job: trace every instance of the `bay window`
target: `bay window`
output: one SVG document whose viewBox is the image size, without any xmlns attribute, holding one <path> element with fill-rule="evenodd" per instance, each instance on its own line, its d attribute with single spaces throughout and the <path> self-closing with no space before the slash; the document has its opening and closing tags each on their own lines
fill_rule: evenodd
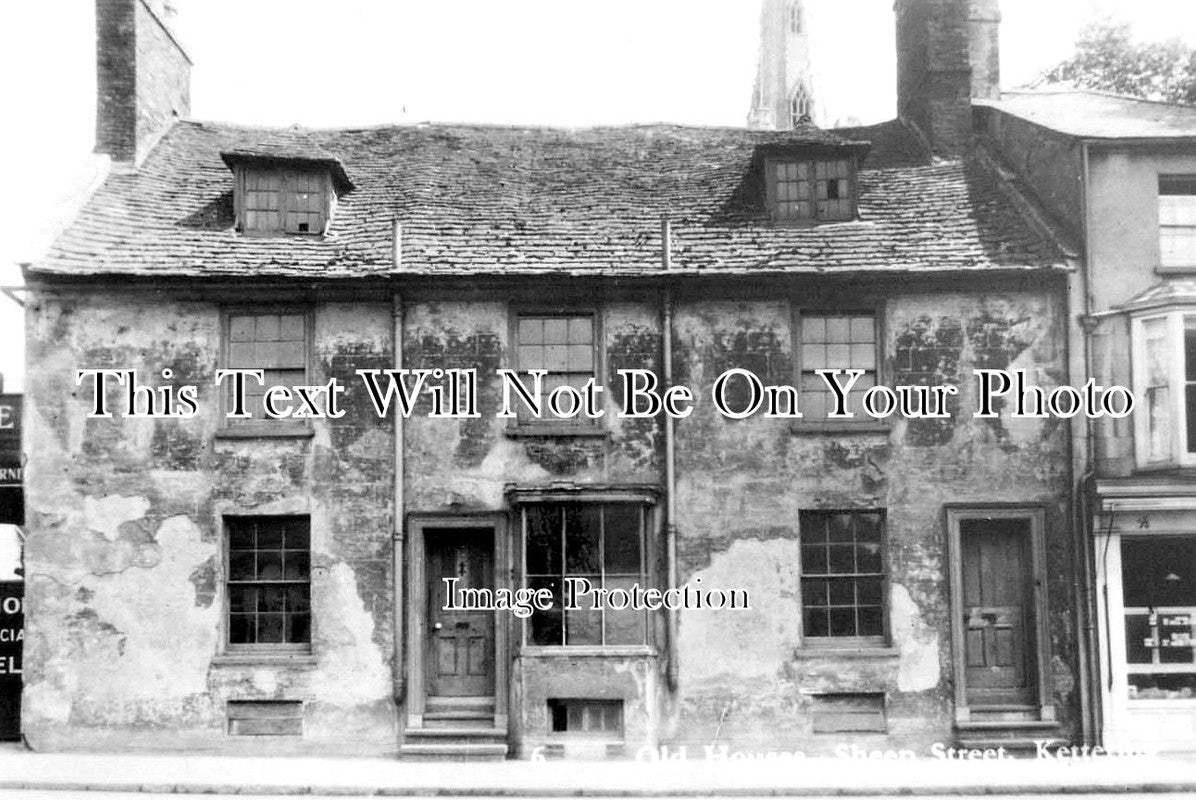
<svg viewBox="0 0 1196 800">
<path fill-rule="evenodd" d="M 1140 411 L 1135 414 L 1135 440 L 1138 465 L 1142 467 L 1196 466 L 1196 308 L 1165 310 L 1142 315 L 1132 319 L 1133 351 L 1133 384 Z"/>
</svg>

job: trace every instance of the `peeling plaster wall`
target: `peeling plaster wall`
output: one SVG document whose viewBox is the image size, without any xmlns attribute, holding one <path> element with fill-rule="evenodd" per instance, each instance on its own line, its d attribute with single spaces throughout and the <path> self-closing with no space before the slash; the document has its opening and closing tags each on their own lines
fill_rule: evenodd
<svg viewBox="0 0 1196 800">
<path fill-rule="evenodd" d="M 395 749 L 391 676 L 391 514 L 392 436 L 390 422 L 378 420 L 362 393 L 347 395 L 346 416 L 332 425 L 316 420 L 311 438 L 219 439 L 220 418 L 212 381 L 220 358 L 220 305 L 90 291 L 85 296 L 38 294 L 27 313 L 30 370 L 27 403 L 28 506 L 25 734 L 34 748 L 261 749 L 384 753 Z M 312 520 L 313 655 L 281 661 L 222 657 L 225 606 L 221 517 L 230 514 L 308 514 Z M 390 366 L 390 309 L 386 305 L 315 303 L 311 383 L 354 381 L 353 369 Z M 163 367 L 174 370 L 173 383 L 199 386 L 199 415 L 189 420 L 86 419 L 90 390 L 74 386 L 76 368 L 135 368 L 142 383 L 156 384 Z M 225 704 L 229 700 L 285 699 L 305 701 L 305 735 L 302 740 L 225 737 Z"/>
<path fill-rule="evenodd" d="M 215 303 L 132 300 L 127 295 L 93 293 L 86 298 L 40 295 L 29 309 L 30 383 L 27 412 L 30 520 L 26 730 L 35 746 L 245 747 L 223 735 L 227 699 L 302 699 L 307 703 L 304 740 L 254 743 L 255 747 L 363 753 L 393 751 L 391 513 L 393 429 L 355 388 L 354 369 L 390 367 L 391 310 L 388 305 L 325 302 L 315 305 L 312 383 L 335 376 L 348 386 L 345 419 L 316 423 L 310 439 L 234 440 L 213 438 L 220 424 L 210 384 L 220 357 L 220 311 Z M 890 735 L 876 740 L 909 747 L 951 739 L 952 694 L 943 504 L 1040 503 L 1048 509 L 1047 552 L 1055 693 L 1066 726 L 1074 724 L 1074 649 L 1065 508 L 1068 482 L 1067 426 L 1045 420 L 971 420 L 973 367 L 1020 367 L 1047 388 L 1065 380 L 1063 293 L 995 285 L 986 290 L 890 290 L 882 326 L 886 374 L 892 383 L 955 383 L 962 390 L 951 421 L 896 422 L 882 432 L 814 433 L 786 420 L 725 420 L 710 404 L 711 384 L 728 367 L 750 368 L 768 383 L 794 383 L 792 308 L 784 290 L 751 299 L 679 299 L 674 324 L 674 383 L 689 385 L 699 397 L 694 415 L 677 423 L 679 578 L 749 591 L 753 610 L 681 614 L 679 690 L 666 689 L 663 658 L 644 653 L 596 657 L 514 654 L 510 692 L 514 751 L 526 755 L 549 738 L 546 702 L 553 697 L 623 699 L 628 747 L 657 742 L 800 748 L 813 752 L 827 742 L 811 730 L 810 694 L 828 691 L 886 692 Z M 496 415 L 502 399 L 496 368 L 512 366 L 511 298 L 478 292 L 465 299 L 410 298 L 404 313 L 404 366 L 478 369 L 480 419 L 432 420 L 422 404 L 404 425 L 406 512 L 441 515 L 508 511 L 505 486 L 664 484 L 663 426 L 659 420 L 618 420 L 618 368 L 661 369 L 660 307 L 653 295 L 598 297 L 605 437 L 516 437 Z M 312 522 L 314 639 L 312 663 L 241 663 L 219 657 L 224 609 L 219 519 L 223 514 L 310 514 Z M 797 572 L 799 511 L 820 508 L 881 508 L 887 519 L 890 648 L 877 657 L 833 657 L 803 648 Z M 89 420 L 72 372 L 82 366 L 130 366 L 145 374 L 170 365 L 178 382 L 201 385 L 199 418 L 180 421 Z M 650 530 L 651 582 L 664 582 L 662 531 L 658 514 Z M 663 619 L 656 619 L 654 644 L 664 649 Z"/>
<path fill-rule="evenodd" d="M 420 406 L 405 425 L 407 509 L 413 513 L 462 513 L 506 510 L 505 485 L 540 486 L 563 482 L 579 485 L 644 484 L 659 486 L 663 480 L 661 427 L 659 420 L 619 420 L 618 369 L 659 369 L 661 346 L 658 304 L 613 300 L 603 303 L 597 313 L 597 329 L 604 342 L 600 364 L 607 437 L 508 436 L 510 421 L 496 418 L 502 402 L 502 386 L 494 370 L 512 366 L 510 333 L 518 307 L 503 300 L 409 302 L 405 316 L 404 365 L 412 367 L 478 369 L 480 420 L 436 420 L 426 418 L 427 406 Z M 629 749 L 652 741 L 659 726 L 661 663 L 644 655 L 577 658 L 523 655 L 516 658 L 511 674 L 512 751 L 526 757 L 550 738 L 547 702 L 549 698 L 599 698 L 624 700 L 624 730 Z M 658 565 L 653 571 L 656 581 L 664 574 Z M 516 621 L 514 639 L 519 639 L 519 625 Z"/>
<path fill-rule="evenodd" d="M 1067 730 L 1075 723 L 1075 661 L 1069 576 L 1073 568 L 1065 517 L 1068 482 L 1067 430 L 1058 420 L 1013 420 L 1006 406 L 997 420 L 972 420 L 975 404 L 972 368 L 1026 369 L 1034 383 L 1050 388 L 1066 380 L 1063 296 L 1048 291 L 887 294 L 883 324 L 885 368 L 891 384 L 954 384 L 961 389 L 950 420 L 895 421 L 886 432 L 813 433 L 801 424 L 755 416 L 741 421 L 725 419 L 708 403 L 713 379 L 731 365 L 753 370 L 768 383 L 793 383 L 789 304 L 766 300 L 691 303 L 678 306 L 676 350 L 680 374 L 706 403 L 677 427 L 680 580 L 750 590 L 752 611 L 685 611 L 680 620 L 681 686 L 664 740 L 701 746 L 714 740 L 764 749 L 793 747 L 819 753 L 853 736 L 813 734 L 809 695 L 824 692 L 886 692 L 890 735 L 864 737 L 878 746 L 925 747 L 936 741 L 951 741 L 953 696 L 944 504 L 1044 503 L 1048 510 L 1046 541 L 1056 698 Z M 824 655 L 803 646 L 798 591 L 799 511 L 817 509 L 880 508 L 886 512 L 890 649 L 868 656 Z"/>
</svg>

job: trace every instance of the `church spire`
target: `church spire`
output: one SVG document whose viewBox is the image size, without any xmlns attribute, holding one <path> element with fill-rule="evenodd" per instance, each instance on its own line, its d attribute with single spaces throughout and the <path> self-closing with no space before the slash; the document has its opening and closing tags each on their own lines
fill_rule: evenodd
<svg viewBox="0 0 1196 800">
<path fill-rule="evenodd" d="M 803 0 L 762 0 L 758 68 L 751 109 L 748 116 L 748 127 L 755 129 L 790 130 L 798 123 L 811 123 L 817 118 L 808 39 L 808 22 Z"/>
</svg>

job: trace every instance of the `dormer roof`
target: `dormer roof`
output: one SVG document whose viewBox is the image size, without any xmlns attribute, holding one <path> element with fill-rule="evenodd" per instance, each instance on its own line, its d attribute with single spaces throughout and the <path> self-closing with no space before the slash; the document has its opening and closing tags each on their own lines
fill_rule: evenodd
<svg viewBox="0 0 1196 800">
<path fill-rule="evenodd" d="M 242 164 L 260 164 L 269 163 L 313 167 L 323 167 L 329 170 L 333 180 L 333 185 L 338 195 L 352 191 L 354 187 L 341 160 L 323 147 L 305 130 L 294 126 L 286 129 L 272 131 L 256 140 L 247 140 L 219 153 L 220 157 L 230 169 Z"/>
</svg>

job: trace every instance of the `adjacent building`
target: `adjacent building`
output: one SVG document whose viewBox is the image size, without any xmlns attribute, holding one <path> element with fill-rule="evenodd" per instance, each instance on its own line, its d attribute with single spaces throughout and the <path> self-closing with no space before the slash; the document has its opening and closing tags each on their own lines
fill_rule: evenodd
<svg viewBox="0 0 1196 800">
<path fill-rule="evenodd" d="M 1076 461 L 1083 478 L 1077 497 L 1087 561 L 1093 574 L 1088 615 L 1098 624 L 1098 705 L 1102 741 L 1114 747 L 1191 748 L 1196 738 L 1196 480 L 1191 472 L 1196 444 L 1196 407 L 1191 388 L 1196 375 L 1196 163 L 1196 108 L 1079 91 L 1008 94 L 978 110 L 978 125 L 1005 166 L 1037 196 L 1053 218 L 1083 245 L 1084 266 L 1073 286 L 1073 373 L 1102 383 L 1132 386 L 1140 407 L 1128 419 L 1089 421 L 1075 431 Z"/>
</svg>

